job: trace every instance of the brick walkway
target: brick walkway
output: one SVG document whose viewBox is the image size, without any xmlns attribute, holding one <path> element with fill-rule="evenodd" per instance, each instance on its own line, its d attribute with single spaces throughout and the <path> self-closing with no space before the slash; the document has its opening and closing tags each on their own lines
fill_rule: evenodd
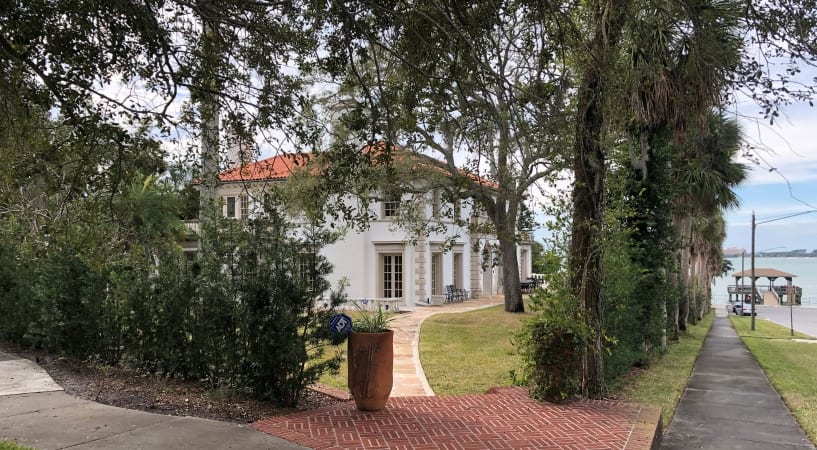
<svg viewBox="0 0 817 450">
<path fill-rule="evenodd" d="M 545 404 L 529 399 L 521 388 L 508 388 L 481 395 L 406 397 L 391 398 L 386 409 L 378 412 L 361 412 L 349 401 L 326 408 L 262 420 L 254 423 L 253 428 L 309 448 L 330 450 L 351 449 L 582 449 L 650 449 L 656 429 L 660 430 L 660 412 L 659 408 L 604 401 L 581 401 L 566 405 Z"/>
<path fill-rule="evenodd" d="M 419 358 L 419 331 L 424 320 L 435 314 L 462 312 L 502 304 L 501 296 L 436 307 L 417 307 L 413 311 L 399 315 L 392 324 L 394 331 L 394 387 L 386 409 L 378 412 L 361 412 L 349 401 L 326 408 L 266 419 L 254 423 L 253 428 L 313 449 L 419 449 L 650 449 L 656 432 L 660 430 L 660 409 L 616 402 L 584 401 L 563 405 L 541 403 L 530 399 L 521 388 L 493 389 L 489 394 L 454 396 L 435 396 L 425 377 Z M 347 393 L 335 392 L 340 397 Z"/>
</svg>

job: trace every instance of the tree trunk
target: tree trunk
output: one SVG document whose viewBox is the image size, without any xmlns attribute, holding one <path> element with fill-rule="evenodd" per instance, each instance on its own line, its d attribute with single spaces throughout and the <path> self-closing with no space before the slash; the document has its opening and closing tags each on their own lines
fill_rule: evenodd
<svg viewBox="0 0 817 450">
<path fill-rule="evenodd" d="M 708 258 L 705 253 L 701 253 L 698 258 L 699 260 L 699 265 L 698 272 L 699 270 L 698 284 L 704 301 L 699 308 L 697 320 L 701 321 L 708 312 L 710 308 L 711 297 L 709 287 L 709 280 L 708 269 L 709 263 Z"/>
<path fill-rule="evenodd" d="M 688 324 L 695 325 L 697 322 L 698 308 L 699 310 L 698 299 L 698 295 L 699 291 L 698 286 L 698 256 L 696 247 L 692 244 L 690 247 L 690 271 L 689 284 L 690 294 L 689 298 L 690 310 L 690 314 L 687 319 Z"/>
<path fill-rule="evenodd" d="M 663 326 L 662 327 L 662 332 L 660 340 L 661 349 L 664 350 L 667 348 L 667 325 L 668 321 L 667 312 L 667 305 L 666 300 L 667 296 L 663 296 L 665 300 L 661 304 L 661 314 Z M 661 269 L 666 275 L 666 268 Z M 669 280 L 667 276 L 665 278 Z"/>
<path fill-rule="evenodd" d="M 685 231 L 685 222 L 686 218 L 682 218 L 679 222 L 680 228 L 679 228 L 681 244 L 677 254 L 678 270 L 679 301 L 677 307 L 677 320 L 676 325 L 679 331 L 686 330 L 685 315 L 684 311 L 688 310 L 687 291 L 685 258 L 686 252 Z"/>
<path fill-rule="evenodd" d="M 500 245 L 502 265 L 502 274 L 505 311 L 513 313 L 524 312 L 524 304 L 522 300 L 518 261 L 516 254 L 517 249 L 516 238 L 516 209 L 507 208 L 509 201 L 500 195 L 495 200 L 485 205 L 496 231 L 496 235 Z"/>
<path fill-rule="evenodd" d="M 672 286 L 677 296 L 678 302 L 671 308 L 669 308 L 670 316 L 668 321 L 669 333 L 669 339 L 676 342 L 679 338 L 679 329 L 678 325 L 680 304 L 683 300 L 683 287 L 681 283 L 680 266 L 681 256 L 680 249 L 675 251 L 675 262 L 678 266 L 672 276 Z"/>
<path fill-rule="evenodd" d="M 215 62 L 219 57 L 219 51 L 217 47 L 217 39 L 212 25 L 203 19 L 202 24 L 203 58 L 204 86 L 212 90 L 197 92 L 199 103 L 201 135 L 201 187 L 199 217 L 200 223 L 199 242 L 199 250 L 203 253 L 210 253 L 212 239 L 211 234 L 219 214 L 217 192 L 219 181 L 219 108 L 218 101 L 214 97 L 216 86 L 215 75 L 209 67 L 215 66 Z"/>
<path fill-rule="evenodd" d="M 502 254 L 503 290 L 505 306 L 505 312 L 518 313 L 524 312 L 524 304 L 522 298 L 519 271 L 519 267 L 516 252 L 517 248 L 516 243 L 512 236 L 508 236 L 507 233 L 499 233 L 498 237 Z"/>
<path fill-rule="evenodd" d="M 602 75 L 599 68 L 589 68 L 585 73 L 582 92 L 580 92 L 574 162 L 575 179 L 572 199 L 573 205 L 572 237 L 570 247 L 570 259 L 571 283 L 577 298 L 586 313 L 594 334 L 586 350 L 583 364 L 582 395 L 592 398 L 600 398 L 604 391 L 602 335 L 603 303 L 601 296 L 602 257 L 601 230 L 605 155 L 600 142 L 603 122 L 601 104 L 596 94 L 602 90 Z"/>
<path fill-rule="evenodd" d="M 572 235 L 569 258 L 571 283 L 577 299 L 584 310 L 593 334 L 584 353 L 582 381 L 582 395 L 591 398 L 603 398 L 605 391 L 602 338 L 603 334 L 603 301 L 601 295 L 602 259 L 601 225 L 602 221 L 605 166 L 605 154 L 602 143 L 606 79 L 610 62 L 618 56 L 618 42 L 626 16 L 629 0 L 607 0 L 594 5 L 595 30 L 588 47 L 589 53 L 578 90 L 576 128 L 573 161 L 574 174 Z"/>
</svg>

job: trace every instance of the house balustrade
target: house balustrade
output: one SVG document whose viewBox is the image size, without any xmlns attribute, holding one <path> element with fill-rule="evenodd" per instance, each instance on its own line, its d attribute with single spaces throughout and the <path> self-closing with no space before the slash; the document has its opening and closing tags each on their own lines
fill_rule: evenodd
<svg viewBox="0 0 817 450">
<path fill-rule="evenodd" d="M 198 220 L 186 220 L 184 221 L 183 222 L 184 226 L 190 231 L 194 233 L 198 234 L 200 230 L 200 224 Z"/>
<path fill-rule="evenodd" d="M 340 305 L 340 309 L 347 309 L 352 310 L 357 309 L 356 305 L 361 308 L 368 311 L 377 311 L 380 305 L 384 311 L 397 312 L 401 309 L 399 306 L 403 299 L 402 297 L 395 297 L 393 298 L 350 298 L 344 303 Z"/>
</svg>

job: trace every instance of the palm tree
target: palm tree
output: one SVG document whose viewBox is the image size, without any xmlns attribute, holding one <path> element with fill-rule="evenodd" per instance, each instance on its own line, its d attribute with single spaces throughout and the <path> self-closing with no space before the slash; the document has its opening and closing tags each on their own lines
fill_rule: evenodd
<svg viewBox="0 0 817 450">
<path fill-rule="evenodd" d="M 709 0 L 692 4 L 677 2 L 653 2 L 639 13 L 640 24 L 632 29 L 626 61 L 629 67 L 625 72 L 626 90 L 633 116 L 629 130 L 640 145 L 640 154 L 633 157 L 633 168 L 640 172 L 645 186 L 649 186 L 654 175 L 648 169 L 663 136 L 669 136 L 677 144 L 685 141 L 690 129 L 699 129 L 703 135 L 707 129 L 707 117 L 712 107 L 720 104 L 727 76 L 738 65 L 741 43 L 735 31 L 739 14 L 737 2 Z M 678 251 L 678 287 L 688 288 L 689 252 Z M 677 321 L 675 317 L 686 317 L 690 302 L 688 291 L 679 302 L 679 315 L 673 314 L 674 329 L 686 327 L 686 320 Z M 681 220 L 677 225 L 682 244 L 688 248 L 692 222 Z M 652 170 L 667 170 L 688 160 L 684 151 L 678 153 L 679 161 L 657 168 L 652 164 Z M 663 305 L 665 317 L 667 307 Z"/>
<path fill-rule="evenodd" d="M 747 172 L 746 166 L 733 160 L 740 148 L 741 138 L 740 128 L 735 120 L 727 118 L 721 113 L 710 112 L 705 130 L 696 130 L 687 141 L 687 145 L 682 152 L 678 162 L 683 164 L 676 170 L 676 181 L 682 192 L 676 204 L 675 225 L 682 242 L 678 254 L 681 264 L 681 282 L 685 292 L 685 297 L 679 306 L 678 326 L 680 330 L 685 330 L 690 310 L 694 311 L 698 308 L 695 303 L 695 276 L 701 275 L 697 272 L 711 269 L 703 267 L 697 267 L 693 264 L 690 273 L 690 263 L 696 253 L 707 251 L 706 248 L 716 244 L 719 253 L 723 222 L 720 223 L 721 230 L 713 231 L 712 225 L 693 227 L 694 218 L 704 221 L 710 220 L 722 213 L 726 209 L 738 206 L 738 200 L 733 188 L 745 180 Z M 710 242 L 705 245 L 700 240 Z"/>
<path fill-rule="evenodd" d="M 722 251 L 722 246 L 726 235 L 725 230 L 725 223 L 722 210 L 716 209 L 712 216 L 698 218 L 693 225 L 692 266 L 694 274 L 693 279 L 695 283 L 694 290 L 696 298 L 710 299 L 712 279 L 721 273 L 723 260 Z M 707 301 L 696 306 L 694 319 L 701 320 L 708 311 L 711 304 Z"/>
</svg>

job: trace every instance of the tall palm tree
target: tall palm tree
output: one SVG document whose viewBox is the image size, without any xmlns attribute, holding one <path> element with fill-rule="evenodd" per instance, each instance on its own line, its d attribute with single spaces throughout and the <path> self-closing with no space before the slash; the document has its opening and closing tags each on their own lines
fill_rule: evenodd
<svg viewBox="0 0 817 450">
<path fill-rule="evenodd" d="M 710 299 L 712 279 L 722 272 L 722 246 L 726 235 L 725 230 L 725 223 L 722 209 L 716 209 L 711 216 L 698 218 L 693 224 L 692 266 L 693 272 L 694 290 L 695 298 Z M 701 320 L 708 311 L 710 303 L 706 301 L 698 305 L 694 311 L 696 320 Z"/>
<path fill-rule="evenodd" d="M 738 206 L 738 199 L 733 189 L 746 179 L 747 171 L 746 165 L 733 161 L 741 145 L 741 132 L 736 120 L 725 117 L 722 113 L 710 112 L 707 118 L 706 128 L 697 130 L 690 135 L 678 161 L 680 164 L 676 171 L 676 179 L 681 192 L 676 204 L 675 223 L 676 228 L 683 241 L 679 251 L 679 258 L 681 262 L 681 280 L 685 293 L 679 309 L 678 325 L 681 330 L 685 329 L 690 310 L 695 311 L 695 277 L 703 267 L 689 266 L 697 249 L 703 251 L 705 246 L 698 239 L 718 244 L 722 230 L 713 231 L 709 226 L 693 227 L 694 218 L 710 219 L 720 214 L 724 210 Z"/>
<path fill-rule="evenodd" d="M 690 129 L 706 130 L 707 116 L 712 108 L 721 103 L 723 90 L 728 81 L 728 74 L 734 70 L 739 61 L 741 42 L 736 33 L 740 8 L 737 2 L 730 0 L 705 0 L 697 2 L 677 2 L 668 0 L 649 2 L 637 15 L 638 24 L 631 29 L 625 74 L 625 90 L 633 115 L 629 128 L 634 137 L 640 144 L 640 154 L 632 157 L 633 169 L 640 170 L 643 183 L 648 187 L 653 176 L 648 169 L 663 135 L 668 135 L 677 143 L 685 141 Z M 679 252 L 677 287 L 688 286 L 688 252 Z M 678 324 L 677 316 L 686 317 L 690 297 L 686 293 L 678 303 L 681 311 L 673 311 L 671 323 Z M 691 222 L 682 221 L 677 228 L 682 241 L 689 242 Z M 684 152 L 679 152 L 679 162 L 670 162 L 657 170 L 669 170 L 686 161 Z M 663 315 L 667 316 L 667 305 L 663 304 Z M 684 319 L 679 326 L 685 329 L 686 323 Z"/>
</svg>

